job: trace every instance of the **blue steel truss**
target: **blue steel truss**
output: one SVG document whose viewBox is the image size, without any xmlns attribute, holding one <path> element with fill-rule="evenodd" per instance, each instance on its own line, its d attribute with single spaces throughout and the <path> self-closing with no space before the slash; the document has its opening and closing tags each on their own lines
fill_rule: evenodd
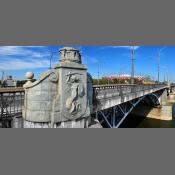
<svg viewBox="0 0 175 175">
<path fill-rule="evenodd" d="M 146 96 L 143 96 L 141 97 L 125 103 L 117 105 L 109 109 L 108 109 L 101 111 L 97 111 L 96 114 L 96 119 L 98 119 L 102 125 L 104 125 L 109 128 L 119 128 L 124 121 L 127 117 L 138 104 L 146 97 L 152 97 L 149 99 L 151 99 L 155 106 L 160 105 L 159 100 L 156 94 L 154 93 L 152 93 Z"/>
</svg>

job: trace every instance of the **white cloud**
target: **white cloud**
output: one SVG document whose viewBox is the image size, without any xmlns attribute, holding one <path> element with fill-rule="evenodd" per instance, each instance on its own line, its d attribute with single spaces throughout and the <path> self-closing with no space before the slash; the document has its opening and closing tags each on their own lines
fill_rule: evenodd
<svg viewBox="0 0 175 175">
<path fill-rule="evenodd" d="M 40 68 L 44 68 L 49 66 L 49 60 L 50 54 L 48 48 L 45 46 L 0 46 L 0 69 L 7 70 L 12 70 L 29 69 Z M 53 65 L 55 64 L 54 62 Z"/>
<path fill-rule="evenodd" d="M 43 68 L 49 67 L 49 60 L 45 59 L 39 60 L 37 59 L 23 60 L 15 58 L 14 60 L 14 58 L 6 61 L 4 61 L 0 62 L 0 69 L 3 70 L 15 70 L 28 69 Z M 57 63 L 53 62 L 52 64 L 54 65 Z"/>
<path fill-rule="evenodd" d="M 119 48 L 130 49 L 131 50 L 133 46 L 109 46 L 112 48 Z M 140 46 L 134 46 L 135 51 L 136 50 L 140 48 Z"/>
<path fill-rule="evenodd" d="M 38 48 L 46 48 L 46 46 L 0 46 L 0 56 L 23 56 L 38 57 L 42 57 L 50 54 L 46 53 L 48 52 L 44 52 L 34 51 L 31 49 Z"/>
</svg>

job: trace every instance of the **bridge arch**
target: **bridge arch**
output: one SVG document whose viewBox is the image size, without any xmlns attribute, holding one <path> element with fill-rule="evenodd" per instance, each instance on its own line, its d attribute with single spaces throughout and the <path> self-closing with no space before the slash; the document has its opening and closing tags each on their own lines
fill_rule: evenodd
<svg viewBox="0 0 175 175">
<path fill-rule="evenodd" d="M 150 93 L 152 94 L 148 94 L 145 98 L 146 98 L 150 101 L 148 102 L 151 102 L 153 106 L 159 106 L 160 105 L 160 101 L 158 96 L 154 93 Z"/>
</svg>

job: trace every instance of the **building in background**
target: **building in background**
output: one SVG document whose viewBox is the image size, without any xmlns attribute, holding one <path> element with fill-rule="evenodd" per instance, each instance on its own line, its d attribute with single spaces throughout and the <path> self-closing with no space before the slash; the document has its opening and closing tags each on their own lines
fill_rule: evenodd
<svg viewBox="0 0 175 175">
<path fill-rule="evenodd" d="M 13 79 L 11 75 L 9 76 L 8 76 L 3 80 L 2 81 L 2 87 L 16 87 L 17 83 L 16 84 L 16 80 Z"/>
<path fill-rule="evenodd" d="M 116 83 L 119 84 L 117 83 L 126 84 L 130 84 L 131 80 L 131 75 L 127 74 L 121 74 L 123 75 L 118 75 L 108 76 L 102 77 L 102 79 L 107 80 L 110 85 L 110 83 L 114 84 L 112 83 Z M 143 84 L 144 80 L 144 77 L 143 76 L 139 76 L 135 75 L 134 80 L 136 84 Z"/>
<path fill-rule="evenodd" d="M 131 75 L 127 74 L 123 74 L 119 75 L 114 75 L 101 77 L 103 78 L 100 80 L 101 84 L 130 84 L 131 82 Z M 155 84 L 156 82 L 152 80 L 153 79 L 149 76 L 146 76 L 136 75 L 135 74 L 134 79 L 135 84 Z"/>
</svg>

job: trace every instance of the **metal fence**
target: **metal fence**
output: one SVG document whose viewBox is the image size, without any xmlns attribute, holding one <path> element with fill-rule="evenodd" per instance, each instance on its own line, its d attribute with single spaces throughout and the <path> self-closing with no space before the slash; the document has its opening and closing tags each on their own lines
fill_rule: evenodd
<svg viewBox="0 0 175 175">
<path fill-rule="evenodd" d="M 24 104 L 24 89 L 22 88 L 0 88 L 0 127 L 10 127 L 11 123 L 11 121 L 15 118 L 22 117 L 22 108 Z"/>
</svg>

